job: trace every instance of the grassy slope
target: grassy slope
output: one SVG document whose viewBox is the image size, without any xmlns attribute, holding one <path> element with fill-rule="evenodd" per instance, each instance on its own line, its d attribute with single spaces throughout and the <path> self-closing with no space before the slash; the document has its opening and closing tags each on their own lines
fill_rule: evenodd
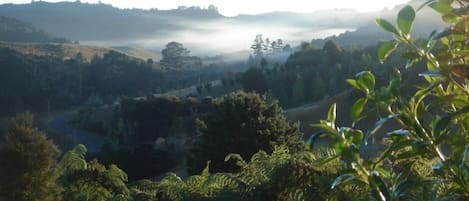
<svg viewBox="0 0 469 201">
<path fill-rule="evenodd" d="M 137 58 L 144 60 L 146 60 L 150 58 L 154 61 L 156 62 L 160 60 L 162 56 L 161 55 L 160 53 L 146 49 L 137 47 L 121 46 L 119 47 L 112 47 L 113 50 L 119 51 L 124 53 L 128 55 L 129 56 Z"/>
<path fill-rule="evenodd" d="M 112 50 L 120 52 L 132 57 L 144 60 L 151 58 L 155 61 L 157 61 L 160 59 L 160 55 L 158 53 L 147 50 L 140 48 L 129 47 L 123 48 L 110 48 L 94 46 L 87 45 L 71 44 L 45 43 L 20 43 L 0 42 L 0 48 L 9 48 L 24 54 L 29 54 L 41 56 L 53 55 L 54 56 L 60 55 L 64 58 L 72 58 L 76 56 L 80 52 L 84 57 L 86 61 L 91 61 L 94 56 L 102 57 L 106 53 Z"/>
</svg>

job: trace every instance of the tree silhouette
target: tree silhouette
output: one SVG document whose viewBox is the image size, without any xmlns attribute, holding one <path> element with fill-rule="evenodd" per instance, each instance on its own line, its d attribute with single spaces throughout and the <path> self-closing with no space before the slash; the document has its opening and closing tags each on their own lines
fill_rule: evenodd
<svg viewBox="0 0 469 201">
<path fill-rule="evenodd" d="M 167 44 L 165 49 L 162 50 L 162 54 L 163 58 L 162 57 L 161 63 L 169 67 L 175 67 L 179 68 L 182 67 L 186 58 L 189 57 L 190 51 L 183 46 L 183 44 L 174 41 Z"/>
</svg>

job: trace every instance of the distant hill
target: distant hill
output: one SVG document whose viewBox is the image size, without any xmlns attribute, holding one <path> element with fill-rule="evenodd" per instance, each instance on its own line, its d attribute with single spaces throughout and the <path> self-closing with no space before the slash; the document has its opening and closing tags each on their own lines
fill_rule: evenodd
<svg viewBox="0 0 469 201">
<path fill-rule="evenodd" d="M 158 36 L 163 37 L 176 32 L 190 30 L 204 33 L 227 25 L 260 27 L 266 25 L 281 28 L 287 26 L 301 28 L 309 27 L 307 32 L 315 31 L 320 29 L 341 28 L 345 27 L 352 28 L 361 25 L 371 17 L 365 13 L 361 13 L 351 10 L 340 9 L 328 11 L 320 11 L 309 13 L 277 12 L 273 12 L 255 15 L 243 15 L 232 17 L 226 17 L 220 14 L 214 6 L 204 9 L 197 7 L 181 7 L 177 9 L 165 10 L 120 9 L 107 4 L 93 4 L 74 2 L 61 2 L 57 3 L 41 2 L 36 2 L 28 4 L 6 4 L 0 5 L 0 14 L 30 22 L 36 26 L 56 35 L 65 36 L 82 41 L 119 40 L 133 38 L 145 38 Z M 216 27 L 211 26 L 215 23 Z"/>
<path fill-rule="evenodd" d="M 75 58 L 78 53 L 81 53 L 84 59 L 89 62 L 96 56 L 101 57 L 112 50 L 125 54 L 131 57 L 143 60 L 147 60 L 149 57 L 155 61 L 159 61 L 160 57 L 159 53 L 150 51 L 142 48 L 130 47 L 109 48 L 85 45 L 74 44 L 42 43 L 12 43 L 0 42 L 0 48 L 7 48 L 12 49 L 20 53 L 28 55 L 47 56 L 61 57 L 65 59 L 70 58 Z"/>
<path fill-rule="evenodd" d="M 376 45 L 376 41 L 391 40 L 393 36 L 380 28 L 374 23 L 374 19 L 379 18 L 383 18 L 388 20 L 392 23 L 395 24 L 397 13 L 404 5 L 400 5 L 390 10 L 383 10 L 372 15 L 373 17 L 364 24 L 353 31 L 348 31 L 341 34 L 328 37 L 324 39 L 316 39 L 312 40 L 313 46 L 322 47 L 327 40 L 333 40 L 344 47 L 363 46 Z M 420 10 L 417 14 L 412 33 L 413 37 L 427 37 L 427 34 L 434 30 L 443 28 L 445 25 L 441 19 L 441 16 L 436 14 L 436 12 L 426 6 L 424 9 Z M 420 6 L 426 0 L 413 0 L 408 3 L 415 8 Z"/>
<path fill-rule="evenodd" d="M 39 2 L 35 2 L 30 4 L 4 4 L 0 6 L 0 11 L 1 15 L 7 16 L 30 22 L 36 26 L 44 29 L 53 34 L 64 36 L 79 40 L 96 40 L 123 39 L 131 37 L 145 37 L 151 35 L 161 34 L 171 30 L 177 30 L 182 26 L 178 23 L 178 19 L 206 20 L 221 17 L 217 10 L 210 10 L 193 7 L 165 11 L 153 10 L 125 10 L 113 7 L 106 4 L 91 4 L 75 2 L 63 2 L 57 3 Z"/>
<path fill-rule="evenodd" d="M 70 41 L 64 38 L 60 38 L 54 37 L 42 30 L 35 27 L 30 23 L 24 22 L 10 17 L 0 16 L 0 41 L 13 42 L 30 42 L 43 43 L 47 42 L 62 43 L 70 43 Z M 2 14 L 0 11 L 0 15 Z"/>
<path fill-rule="evenodd" d="M 0 14 L 9 17 L 25 21 L 54 35 L 67 37 L 85 44 L 112 46 L 139 46 L 152 49 L 163 49 L 168 42 L 174 41 L 181 42 L 194 53 L 200 55 L 214 55 L 248 49 L 257 33 L 273 39 L 282 38 L 287 43 L 293 45 L 298 44 L 302 41 L 310 41 L 314 39 L 322 38 L 349 30 L 351 31 L 329 39 L 335 39 L 343 46 L 376 44 L 378 40 L 389 39 L 390 35 L 383 32 L 374 26 L 374 19 L 378 17 L 391 18 L 395 17 L 400 7 L 384 9 L 376 12 L 358 12 L 353 10 L 343 9 L 325 10 L 306 13 L 282 12 L 275 12 L 253 15 L 243 15 L 228 17 L 221 15 L 214 5 L 208 8 L 190 7 L 181 7 L 177 9 L 168 10 L 148 9 L 120 9 L 107 4 L 92 4 L 76 2 L 62 2 L 56 3 L 38 2 L 27 4 L 6 4 L 0 5 Z M 418 29 L 423 33 L 429 33 L 435 26 L 439 26 L 439 19 L 431 12 L 424 11 L 418 15 Z M 412 0 L 411 4 L 416 5 L 420 4 L 425 0 Z M 323 44 L 324 40 L 314 41 L 319 45 Z"/>
</svg>

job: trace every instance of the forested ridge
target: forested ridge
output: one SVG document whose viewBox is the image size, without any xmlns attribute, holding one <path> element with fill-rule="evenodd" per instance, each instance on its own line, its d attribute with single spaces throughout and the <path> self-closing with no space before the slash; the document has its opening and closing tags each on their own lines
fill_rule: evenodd
<svg viewBox="0 0 469 201">
<path fill-rule="evenodd" d="M 48 33 L 35 27 L 30 23 L 24 22 L 16 19 L 3 16 L 0 16 L 0 41 L 11 42 L 30 42 L 43 43 L 47 42 L 58 43 L 71 43 L 71 41 L 67 39 L 63 38 L 55 37 L 52 36 Z"/>
<path fill-rule="evenodd" d="M 0 48 L 0 70 L 4 73 L 0 73 L 0 94 L 1 110 L 0 115 L 9 115 L 28 110 L 36 112 L 44 112 L 54 110 L 65 109 L 88 102 L 98 101 L 98 104 L 113 104 L 118 98 L 145 96 L 163 92 L 173 89 L 191 85 L 201 81 L 213 79 L 220 72 L 211 72 L 210 68 L 185 69 L 171 68 L 163 69 L 151 60 L 145 61 L 128 56 L 122 53 L 111 50 L 101 56 L 96 56 L 90 61 L 86 60 L 80 52 L 73 57 L 63 59 L 61 46 L 51 44 L 44 46 L 51 55 L 38 56 L 34 55 L 26 55 L 8 48 Z"/>
<path fill-rule="evenodd" d="M 79 54 L 72 58 L 27 55 L 5 48 L 0 48 L 0 71 L 0 93 L 0 116 L 16 114 L 0 132 L 0 200 L 39 201 L 184 201 L 191 200 L 256 201 L 269 200 L 290 201 L 313 200 L 336 201 L 349 200 L 408 201 L 413 200 L 464 201 L 469 199 L 469 73 L 468 54 L 469 0 L 428 0 L 417 6 L 402 6 L 393 20 L 376 18 L 376 26 L 393 36 L 391 40 L 381 41 L 377 46 L 346 48 L 329 39 L 319 48 L 312 42 L 305 42 L 283 63 L 269 59 L 270 49 L 258 49 L 248 63 L 252 66 L 245 72 L 211 71 L 214 66 L 204 68 L 199 57 L 194 57 L 179 43 L 170 41 L 164 51 L 162 62 L 140 60 L 112 51 L 87 63 Z M 73 106 L 82 106 L 73 112 L 71 120 L 75 126 L 94 131 L 105 137 L 106 141 L 99 152 L 91 153 L 81 144 L 69 150 L 61 150 L 64 146 L 51 140 L 45 130 L 35 128 L 34 115 L 23 110 L 42 111 Z M 284 108 L 318 102 L 329 103 L 328 107 L 313 111 L 328 111 L 319 121 L 309 122 L 313 133 L 302 133 L 299 122 L 292 122 L 284 116 Z M 440 16 L 446 27 L 429 33 L 427 38 L 414 38 L 415 20 L 423 8 L 429 8 Z M 181 97 L 159 93 L 182 86 L 197 86 L 197 93 Z M 349 92 L 348 108 L 331 102 Z M 213 86 L 207 81 L 221 77 L 221 86 Z"/>
</svg>

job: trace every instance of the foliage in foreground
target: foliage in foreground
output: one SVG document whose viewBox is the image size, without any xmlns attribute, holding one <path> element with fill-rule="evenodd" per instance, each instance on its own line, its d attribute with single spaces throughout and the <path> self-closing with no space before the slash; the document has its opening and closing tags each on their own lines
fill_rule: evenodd
<svg viewBox="0 0 469 201">
<path fill-rule="evenodd" d="M 409 59 L 407 68 L 418 62 L 424 62 L 428 70 L 420 74 L 426 81 L 415 93 L 404 97 L 400 91 L 401 83 L 400 73 L 396 72 L 387 86 L 375 87 L 375 78 L 371 72 L 358 73 L 355 79 L 347 80 L 353 87 L 363 92 L 365 96 L 354 103 L 351 114 L 356 123 L 371 114 L 376 114 L 383 117 L 365 132 L 354 127 L 341 127 L 335 124 L 336 105 L 331 106 L 327 119 L 314 126 L 320 130 L 319 135 L 326 135 L 334 139 L 332 145 L 343 160 L 347 163 L 348 169 L 335 179 L 332 188 L 345 184 L 363 184 L 370 187 L 370 193 L 374 199 L 384 201 L 411 200 L 469 200 L 469 117 L 468 62 L 468 44 L 467 39 L 469 23 L 468 18 L 469 5 L 467 1 L 430 0 L 421 7 L 429 6 L 442 15 L 443 20 L 451 25 L 444 30 L 433 32 L 423 44 L 418 44 L 412 41 L 410 35 L 416 12 L 412 7 L 406 6 L 398 14 L 396 27 L 384 19 L 377 19 L 378 25 L 395 36 L 395 40 L 384 43 L 377 54 L 383 62 L 399 45 L 408 49 L 404 56 Z M 386 131 L 388 135 L 386 148 L 374 158 L 363 158 L 358 150 L 365 149 L 370 139 L 386 122 L 396 122 L 399 128 L 392 131 Z M 423 160 L 428 162 L 422 164 L 418 162 Z M 415 174 L 416 167 L 421 169 Z"/>
<path fill-rule="evenodd" d="M 153 199 L 169 201 L 200 200 L 214 200 L 227 201 L 250 200 L 277 200 L 281 201 L 310 200 L 348 200 L 365 195 L 361 200 L 367 200 L 366 194 L 363 194 L 365 188 L 357 188 L 357 186 L 349 186 L 331 191 L 329 183 L 343 167 L 343 164 L 337 159 L 330 162 L 328 167 L 324 168 L 319 168 L 314 164 L 322 158 L 336 154 L 329 150 L 323 150 L 314 153 L 310 151 L 305 151 L 298 153 L 290 153 L 288 149 L 284 146 L 279 146 L 270 155 L 263 151 L 261 151 L 253 155 L 249 163 L 243 160 L 239 154 L 231 154 L 227 156 L 225 160 L 234 160 L 242 169 L 236 173 L 222 173 L 210 174 L 209 171 L 210 162 L 200 175 L 195 175 L 190 177 L 185 181 L 174 174 L 170 173 L 161 181 L 154 183 L 148 181 L 134 185 L 133 190 L 141 193 L 137 196 L 151 198 L 156 195 Z"/>
<path fill-rule="evenodd" d="M 63 195 L 65 200 L 72 201 L 92 200 L 95 201 L 120 200 L 130 200 L 130 196 L 129 191 L 126 185 L 127 179 L 127 175 L 115 165 L 111 165 L 106 168 L 105 166 L 99 163 L 96 159 L 88 162 L 84 158 L 87 151 L 85 146 L 79 145 L 65 154 L 60 162 L 63 172 L 59 183 L 64 187 L 64 191 Z"/>
</svg>

